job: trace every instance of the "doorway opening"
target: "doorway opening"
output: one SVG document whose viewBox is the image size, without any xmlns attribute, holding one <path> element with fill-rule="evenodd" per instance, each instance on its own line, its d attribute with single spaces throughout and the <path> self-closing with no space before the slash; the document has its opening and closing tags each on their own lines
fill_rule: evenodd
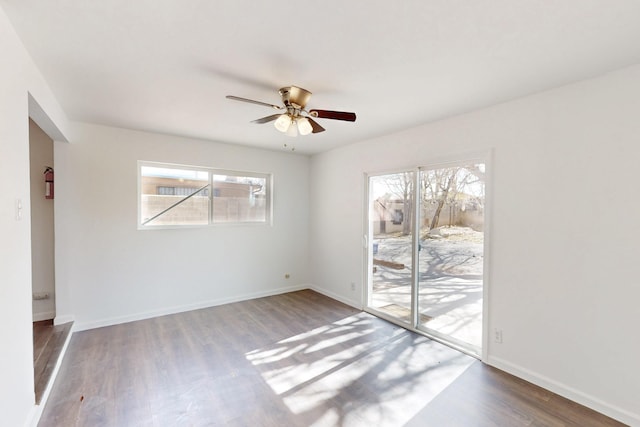
<svg viewBox="0 0 640 427">
<path fill-rule="evenodd" d="M 30 177 L 31 229 L 32 292 L 33 299 L 32 306 L 34 322 L 54 319 L 56 314 L 55 309 L 55 273 L 54 194 L 52 190 L 51 183 L 46 181 L 48 176 L 45 171 L 53 171 L 54 153 L 53 141 L 33 120 L 29 119 L 29 143 Z"/>
<path fill-rule="evenodd" d="M 59 290 L 55 280 L 55 256 L 54 177 L 54 145 L 59 142 L 69 142 L 65 136 L 32 95 L 28 93 L 28 125 L 30 184 L 30 205 L 32 280 L 31 287 L 32 297 L 32 327 L 34 375 L 34 398 L 36 405 L 40 405 L 46 397 L 46 391 L 50 386 L 60 359 L 69 340 L 73 323 L 73 315 L 60 316 L 56 299 Z"/>
<path fill-rule="evenodd" d="M 378 175 L 370 175 L 367 180 L 368 200 L 368 263 L 367 310 L 409 329 L 420 332 L 477 357 L 481 357 L 483 338 L 483 314 L 485 239 L 485 161 L 468 161 L 444 166 L 425 167 Z"/>
<path fill-rule="evenodd" d="M 29 119 L 30 196 L 31 214 L 31 240 L 32 292 L 34 387 L 36 404 L 39 404 L 52 374 L 63 345 L 70 330 L 70 324 L 55 326 L 54 319 L 56 315 L 55 304 L 55 252 L 53 182 L 54 142 L 33 120 Z"/>
</svg>

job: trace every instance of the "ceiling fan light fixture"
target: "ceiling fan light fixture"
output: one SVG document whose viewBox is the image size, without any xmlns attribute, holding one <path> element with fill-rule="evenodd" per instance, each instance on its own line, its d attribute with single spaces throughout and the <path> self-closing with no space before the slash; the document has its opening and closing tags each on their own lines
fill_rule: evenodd
<svg viewBox="0 0 640 427">
<path fill-rule="evenodd" d="M 295 126 L 291 126 L 292 122 L 291 117 L 287 114 L 283 114 L 278 117 L 274 123 L 274 127 L 279 131 L 285 133 L 287 133 L 291 127 Z"/>
<path fill-rule="evenodd" d="M 306 135 L 310 134 L 313 130 L 313 128 L 309 121 L 306 117 L 299 117 L 297 120 L 297 124 L 298 132 L 302 135 Z"/>
</svg>

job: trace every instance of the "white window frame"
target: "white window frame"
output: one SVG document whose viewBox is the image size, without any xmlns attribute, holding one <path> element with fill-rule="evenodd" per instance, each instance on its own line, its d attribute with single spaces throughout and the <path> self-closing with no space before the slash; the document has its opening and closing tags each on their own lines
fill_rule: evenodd
<svg viewBox="0 0 640 427">
<path fill-rule="evenodd" d="M 269 173 L 243 171 L 199 166 L 139 160 L 137 166 L 137 230 L 144 230 L 172 229 L 187 228 L 195 228 L 229 226 L 272 226 L 273 210 L 273 175 Z M 147 225 L 143 224 L 142 213 L 142 167 L 148 167 L 178 169 L 183 169 L 207 173 L 209 186 L 208 199 L 209 207 L 208 224 L 173 224 Z M 252 177 L 264 179 L 266 185 L 265 208 L 265 219 L 256 221 L 217 221 L 214 217 L 214 196 L 213 179 L 214 175 L 222 175 L 242 177 Z"/>
</svg>

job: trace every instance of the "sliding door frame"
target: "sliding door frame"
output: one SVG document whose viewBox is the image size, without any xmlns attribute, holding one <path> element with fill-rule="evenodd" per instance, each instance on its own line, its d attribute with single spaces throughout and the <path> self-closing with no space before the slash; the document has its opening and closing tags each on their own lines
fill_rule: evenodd
<svg viewBox="0 0 640 427">
<path fill-rule="evenodd" d="M 492 182 L 493 170 L 493 149 L 445 157 L 422 163 L 422 166 L 414 166 L 392 170 L 369 172 L 364 174 L 364 214 L 363 261 L 365 282 L 363 300 L 364 311 L 420 334 L 484 361 L 488 358 L 490 314 L 490 251 L 492 195 L 493 186 Z M 485 164 L 485 179 L 484 186 L 485 196 L 483 240 L 482 333 L 482 346 L 480 354 L 475 354 L 467 349 L 419 327 L 419 286 L 418 282 L 419 238 L 420 203 L 413 203 L 411 225 L 412 235 L 411 296 L 411 309 L 410 324 L 399 321 L 398 319 L 371 306 L 372 298 L 372 284 L 373 258 L 372 231 L 370 213 L 370 178 L 383 175 L 406 172 L 413 172 L 414 202 L 421 199 L 420 188 L 420 171 L 459 166 L 471 162 Z"/>
</svg>

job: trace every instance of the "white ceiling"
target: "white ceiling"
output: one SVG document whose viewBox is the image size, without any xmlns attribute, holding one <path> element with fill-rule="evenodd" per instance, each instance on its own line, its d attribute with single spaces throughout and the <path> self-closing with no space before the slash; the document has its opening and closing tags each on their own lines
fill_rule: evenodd
<svg viewBox="0 0 640 427">
<path fill-rule="evenodd" d="M 640 0 L 329 0 L 319 1 L 179 0 L 0 0 L 2 7 L 69 117 L 74 120 L 274 149 L 293 144 L 298 152 L 311 154 L 573 82 L 640 62 Z M 275 113 L 270 108 L 224 99 L 228 94 L 279 104 L 278 88 L 296 84 L 314 93 L 307 107 L 357 112 L 356 123 L 317 119 L 327 132 L 293 139 L 277 132 L 271 124 L 256 125 L 249 121 Z"/>
</svg>

